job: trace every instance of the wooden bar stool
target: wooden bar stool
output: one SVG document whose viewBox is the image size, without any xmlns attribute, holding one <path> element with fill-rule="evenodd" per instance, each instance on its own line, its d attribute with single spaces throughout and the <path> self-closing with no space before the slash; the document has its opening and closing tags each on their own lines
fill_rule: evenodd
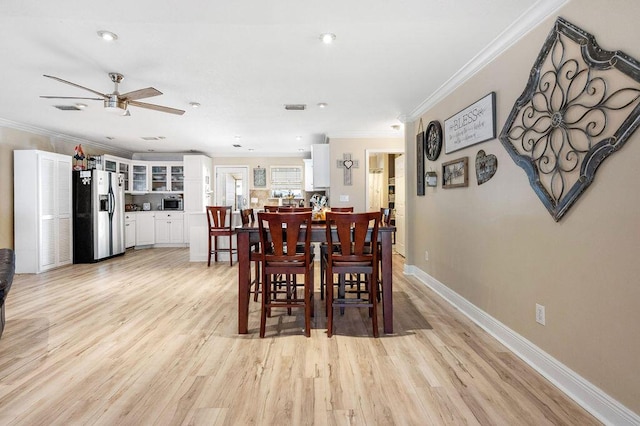
<svg viewBox="0 0 640 426">
<path fill-rule="evenodd" d="M 311 318 L 313 311 L 313 291 L 314 285 L 313 262 L 313 256 L 310 249 L 311 239 L 311 212 L 293 213 L 275 213 L 259 212 L 258 220 L 261 244 L 262 264 L 262 295 L 260 337 L 265 336 L 267 312 L 271 312 L 272 308 L 303 308 L 305 317 L 305 335 L 310 338 Z M 298 296 L 298 287 L 293 279 L 297 275 L 304 275 L 303 296 Z M 283 290 L 272 280 L 273 276 L 287 277 Z M 296 250 L 300 245 L 304 248 L 300 251 Z"/>
<path fill-rule="evenodd" d="M 232 225 L 232 206 L 206 206 L 209 233 L 208 248 L 208 266 L 210 266 L 212 253 L 214 256 L 214 261 L 218 262 L 218 252 L 228 252 L 230 265 L 233 266 L 233 253 L 237 253 L 237 248 L 233 248 L 233 238 L 235 231 Z M 229 248 L 218 248 L 218 237 L 228 237 L 229 241 Z"/>
<path fill-rule="evenodd" d="M 381 216 L 380 212 L 356 213 L 346 213 L 326 212 L 326 237 L 328 246 L 334 248 L 327 251 L 327 281 L 326 285 L 327 307 L 327 334 L 330 338 L 333 333 L 333 312 L 335 307 L 367 307 L 372 320 L 373 336 L 378 338 L 377 313 L 377 300 L 378 250 L 372 249 L 376 244 Z M 345 289 L 345 274 L 362 274 L 366 275 L 367 299 L 361 298 L 359 293 L 357 298 L 349 297 Z M 334 297 L 334 275 L 339 276 L 338 287 L 338 296 Z"/>
<path fill-rule="evenodd" d="M 321 263 L 320 272 L 320 284 L 321 300 L 323 300 L 325 291 L 324 289 L 326 280 L 325 279 L 326 272 L 327 252 L 328 246 L 325 242 L 320 245 L 320 259 Z M 355 209 L 352 207 L 332 207 L 330 212 L 348 213 L 352 213 Z"/>
</svg>

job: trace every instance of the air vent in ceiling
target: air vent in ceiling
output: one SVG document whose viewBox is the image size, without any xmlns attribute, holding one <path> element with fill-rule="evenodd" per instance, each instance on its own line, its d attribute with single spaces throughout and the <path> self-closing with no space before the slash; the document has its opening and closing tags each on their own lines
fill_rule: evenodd
<svg viewBox="0 0 640 426">
<path fill-rule="evenodd" d="M 152 137 L 141 137 L 141 139 L 148 141 L 150 141 L 159 140 L 160 138 L 154 136 Z"/>
<path fill-rule="evenodd" d="M 306 104 L 286 104 L 285 107 L 286 110 L 301 111 L 305 110 L 306 108 Z"/>
<path fill-rule="evenodd" d="M 54 107 L 60 110 L 67 111 L 81 111 L 81 108 L 76 107 L 78 106 L 70 105 L 54 105 Z"/>
</svg>

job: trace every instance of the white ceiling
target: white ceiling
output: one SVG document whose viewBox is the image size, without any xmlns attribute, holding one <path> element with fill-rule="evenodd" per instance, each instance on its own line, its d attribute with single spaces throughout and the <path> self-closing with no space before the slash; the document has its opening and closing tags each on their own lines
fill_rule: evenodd
<svg viewBox="0 0 640 426">
<path fill-rule="evenodd" d="M 402 137 L 402 131 L 393 130 L 392 125 L 402 125 L 402 117 L 415 118 L 443 91 L 496 51 L 558 8 L 565 0 L 345 0 L 305 1 L 301 0 L 169 1 L 3 0 L 0 4 L 0 79 L 3 83 L 0 98 L 0 124 L 67 139 L 73 142 L 89 141 L 125 152 L 179 152 L 193 150 L 216 156 L 298 156 L 313 143 L 323 142 L 325 137 Z M 81 101 L 89 105 L 83 111 L 60 111 L 52 105 L 74 105 L 74 100 L 41 99 L 40 95 L 92 97 L 92 93 L 41 76 L 46 73 L 107 94 L 114 90 L 108 72 L 124 73 L 120 94 L 151 86 L 164 93 L 141 101 L 187 110 L 180 116 L 130 106 L 130 118 L 106 112 L 101 101 Z M 97 36 L 98 30 L 108 30 L 118 34 L 118 41 L 108 43 Z M 321 43 L 318 36 L 327 31 L 337 35 L 332 46 Z M 307 111 L 284 111 L 285 103 L 307 104 Z M 161 140 L 145 141 L 142 137 L 165 137 Z M 193 110 L 188 103 L 199 102 L 201 107 Z M 329 105 L 323 110 L 316 106 L 323 101 Z"/>
</svg>

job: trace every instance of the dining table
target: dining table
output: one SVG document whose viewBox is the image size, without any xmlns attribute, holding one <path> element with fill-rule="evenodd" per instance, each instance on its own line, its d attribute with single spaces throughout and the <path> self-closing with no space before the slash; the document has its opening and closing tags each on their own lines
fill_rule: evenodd
<svg viewBox="0 0 640 426">
<path fill-rule="evenodd" d="M 257 222 L 234 228 L 237 234 L 238 266 L 238 334 L 248 334 L 248 325 L 250 296 L 251 270 L 251 245 L 260 242 L 259 229 Z M 380 273 L 382 285 L 383 329 L 385 334 L 393 334 L 393 305 L 392 240 L 396 227 L 389 225 L 380 225 L 378 231 L 378 241 L 381 246 L 381 269 Z M 326 242 L 326 225 L 320 222 L 311 225 L 311 242 L 316 243 Z"/>
</svg>

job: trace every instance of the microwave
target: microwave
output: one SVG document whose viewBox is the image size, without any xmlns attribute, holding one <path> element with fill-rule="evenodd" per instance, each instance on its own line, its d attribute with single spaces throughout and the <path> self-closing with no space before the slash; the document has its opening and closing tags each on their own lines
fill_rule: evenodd
<svg viewBox="0 0 640 426">
<path fill-rule="evenodd" d="M 183 200 L 179 198 L 164 198 L 162 201 L 162 210 L 183 210 Z"/>
</svg>

